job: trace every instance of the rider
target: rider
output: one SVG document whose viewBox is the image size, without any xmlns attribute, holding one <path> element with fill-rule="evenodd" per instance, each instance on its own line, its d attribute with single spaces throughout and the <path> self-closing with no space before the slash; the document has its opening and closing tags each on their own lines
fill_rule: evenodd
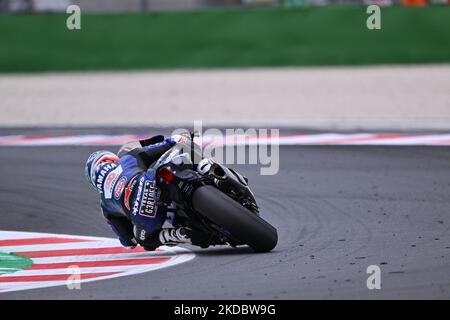
<svg viewBox="0 0 450 320">
<path fill-rule="evenodd" d="M 102 150 L 92 153 L 86 162 L 85 173 L 88 180 L 100 194 L 102 213 L 124 247 L 132 249 L 139 244 L 147 250 L 154 250 L 161 245 L 172 245 L 180 243 L 187 243 L 207 247 L 207 240 L 202 233 L 184 227 L 172 228 L 162 228 L 167 216 L 167 206 L 157 204 L 162 192 L 157 186 L 155 178 L 156 168 L 148 169 L 160 156 L 179 142 L 183 142 L 186 137 L 177 135 L 166 139 L 161 134 L 148 139 L 130 142 L 121 147 L 117 155 L 109 151 Z M 201 174 L 205 171 L 198 169 Z"/>
</svg>

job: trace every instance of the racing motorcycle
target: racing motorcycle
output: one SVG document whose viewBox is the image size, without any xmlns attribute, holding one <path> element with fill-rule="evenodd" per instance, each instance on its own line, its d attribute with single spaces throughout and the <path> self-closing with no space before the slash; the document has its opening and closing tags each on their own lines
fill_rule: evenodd
<svg viewBox="0 0 450 320">
<path fill-rule="evenodd" d="M 194 136 L 192 132 L 187 142 L 177 144 L 166 152 L 151 166 L 155 168 L 158 186 L 161 190 L 160 204 L 164 204 L 173 215 L 172 223 L 174 227 L 184 226 L 202 232 L 207 238 L 207 245 L 229 245 L 233 247 L 241 245 L 247 245 L 257 252 L 268 252 L 276 246 L 278 239 L 277 230 L 260 216 L 260 211 L 253 194 L 248 185 L 248 179 L 232 169 L 224 166 L 211 159 L 209 161 L 210 167 L 207 172 L 201 174 L 196 170 L 192 160 L 199 151 L 195 148 Z M 190 154 L 182 152 L 190 149 Z"/>
</svg>

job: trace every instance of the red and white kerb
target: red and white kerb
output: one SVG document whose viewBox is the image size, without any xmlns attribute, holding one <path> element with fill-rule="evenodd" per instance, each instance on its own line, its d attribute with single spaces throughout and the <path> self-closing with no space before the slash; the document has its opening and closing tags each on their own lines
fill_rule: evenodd
<svg viewBox="0 0 450 320">
<path fill-rule="evenodd" d="M 121 246 L 118 240 L 107 238 L 53 234 L 7 231 L 0 231 L 0 254 L 30 258 L 32 263 L 23 269 L 8 273 L 0 273 L 0 293 L 5 292 L 38 288 L 67 285 L 69 277 L 73 276 L 74 269 L 79 271 L 78 278 L 80 283 L 114 278 L 147 272 L 176 265 L 194 259 L 194 254 L 190 251 L 180 247 L 160 247 L 157 251 L 149 252 L 140 247 L 133 250 L 129 250 Z"/>
</svg>

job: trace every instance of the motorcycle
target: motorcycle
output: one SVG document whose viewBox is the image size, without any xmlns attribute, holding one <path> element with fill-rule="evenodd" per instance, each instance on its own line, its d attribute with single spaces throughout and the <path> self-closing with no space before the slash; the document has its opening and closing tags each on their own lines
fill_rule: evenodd
<svg viewBox="0 0 450 320">
<path fill-rule="evenodd" d="M 163 154 L 152 167 L 156 168 L 157 186 L 162 190 L 160 204 L 165 205 L 174 216 L 172 223 L 174 227 L 183 226 L 203 233 L 207 238 L 207 245 L 229 245 L 233 247 L 247 245 L 257 252 L 267 252 L 272 250 L 278 242 L 277 230 L 261 217 L 259 208 L 253 194 L 248 185 L 248 179 L 234 170 L 212 160 L 208 172 L 201 174 L 195 169 L 194 158 L 199 151 L 195 147 L 194 136 L 191 132 L 189 140 L 176 145 Z M 188 157 L 184 151 L 187 147 L 191 150 Z"/>
</svg>

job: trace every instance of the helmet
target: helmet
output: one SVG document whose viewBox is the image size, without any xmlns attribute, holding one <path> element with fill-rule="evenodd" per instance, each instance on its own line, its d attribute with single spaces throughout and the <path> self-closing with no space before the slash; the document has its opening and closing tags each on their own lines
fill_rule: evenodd
<svg viewBox="0 0 450 320">
<path fill-rule="evenodd" d="M 85 166 L 85 175 L 90 184 L 95 187 L 95 183 L 97 176 L 100 171 L 100 167 L 104 164 L 118 161 L 118 156 L 112 152 L 104 150 L 100 150 L 91 154 L 88 159 Z"/>
</svg>

